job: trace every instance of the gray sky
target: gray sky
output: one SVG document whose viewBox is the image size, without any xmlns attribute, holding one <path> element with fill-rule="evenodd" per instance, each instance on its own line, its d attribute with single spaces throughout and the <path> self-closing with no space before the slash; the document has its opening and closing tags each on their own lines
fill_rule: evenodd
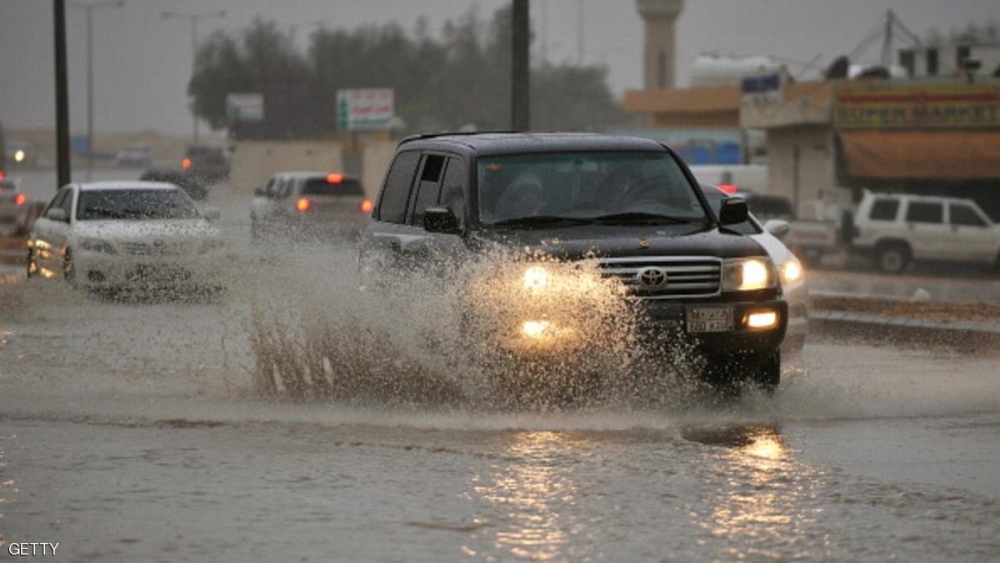
<svg viewBox="0 0 1000 563">
<path fill-rule="evenodd" d="M 331 28 L 394 21 L 411 30 L 418 17 L 424 15 L 436 33 L 444 21 L 476 5 L 485 20 L 508 0 L 184 0 L 125 0 L 125 7 L 94 10 L 95 131 L 118 132 L 154 129 L 177 134 L 190 133 L 191 121 L 185 91 L 191 68 L 191 30 L 189 22 L 161 18 L 162 11 L 197 13 L 226 9 L 226 17 L 199 23 L 201 38 L 216 27 L 238 32 L 257 16 L 289 26 L 327 19 Z M 687 86 L 689 66 L 699 53 L 712 52 L 727 55 L 769 54 L 805 63 L 820 54 L 821 67 L 838 55 L 852 51 L 890 7 L 920 37 L 933 27 L 943 32 L 962 29 L 970 23 L 1000 22 L 1000 0 L 688 0 L 678 25 L 678 81 Z M 633 0 L 531 0 L 532 24 L 537 36 L 532 55 L 538 60 L 543 39 L 549 62 L 575 62 L 578 54 L 578 17 L 582 13 L 584 63 L 607 65 L 610 85 L 616 94 L 641 87 L 642 25 Z M 8 129 L 54 127 L 52 2 L 45 0 L 0 0 L 0 119 Z M 71 125 L 75 136 L 86 129 L 86 12 L 75 5 L 95 4 L 98 0 L 67 0 L 71 101 Z M 311 28 L 301 26 L 296 36 L 303 47 Z M 877 46 L 869 50 L 867 58 L 874 61 L 879 55 Z"/>
</svg>

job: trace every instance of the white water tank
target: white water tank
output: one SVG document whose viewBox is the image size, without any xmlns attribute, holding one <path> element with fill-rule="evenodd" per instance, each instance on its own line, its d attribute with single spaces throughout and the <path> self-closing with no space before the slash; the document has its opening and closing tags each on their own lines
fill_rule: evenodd
<svg viewBox="0 0 1000 563">
<path fill-rule="evenodd" d="M 713 55 L 700 55 L 695 60 L 691 68 L 690 74 L 692 86 L 725 86 L 740 85 L 743 78 L 749 76 L 755 76 L 777 72 L 781 71 L 782 65 L 765 56 L 756 56 L 735 58 Z"/>
</svg>

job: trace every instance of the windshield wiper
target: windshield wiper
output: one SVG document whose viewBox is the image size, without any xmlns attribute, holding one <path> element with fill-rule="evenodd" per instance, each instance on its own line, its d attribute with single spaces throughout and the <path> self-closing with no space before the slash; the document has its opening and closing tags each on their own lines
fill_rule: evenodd
<svg viewBox="0 0 1000 563">
<path fill-rule="evenodd" d="M 597 217 L 590 219 L 595 223 L 613 225 L 653 225 L 676 224 L 705 224 L 707 220 L 703 219 L 671 216 L 652 213 L 638 212 L 627 212 L 615 214 L 607 215 Z"/>
<path fill-rule="evenodd" d="M 493 223 L 492 226 L 501 228 L 512 227 L 536 228 L 553 227 L 565 227 L 590 224 L 594 223 L 593 219 L 558 216 L 540 215 L 542 216 L 530 216 L 511 219 Z"/>
</svg>

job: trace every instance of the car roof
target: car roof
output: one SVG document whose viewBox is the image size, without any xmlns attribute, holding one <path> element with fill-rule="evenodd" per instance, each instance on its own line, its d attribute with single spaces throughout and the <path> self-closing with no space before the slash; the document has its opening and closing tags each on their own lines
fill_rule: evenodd
<svg viewBox="0 0 1000 563">
<path fill-rule="evenodd" d="M 92 182 L 75 184 L 80 191 L 128 190 L 179 190 L 180 188 L 174 184 L 163 182 L 131 181 L 108 181 L 104 182 Z"/>
<path fill-rule="evenodd" d="M 416 148 L 421 148 L 445 145 L 459 146 L 475 152 L 487 154 L 511 154 L 541 152 L 595 151 L 614 150 L 667 151 L 666 147 L 660 143 L 649 139 L 590 133 L 579 133 L 565 132 L 543 133 L 528 132 L 524 133 L 448 133 L 428 135 L 419 135 L 405 139 L 398 144 L 400 150 L 411 144 Z"/>
</svg>

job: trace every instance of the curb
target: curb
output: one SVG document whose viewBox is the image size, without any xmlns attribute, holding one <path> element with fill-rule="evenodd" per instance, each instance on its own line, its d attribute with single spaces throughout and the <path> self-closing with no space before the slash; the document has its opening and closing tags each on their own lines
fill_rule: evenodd
<svg viewBox="0 0 1000 563">
<path fill-rule="evenodd" d="M 810 329 L 829 336 L 860 338 L 890 343 L 912 343 L 941 345 L 958 348 L 973 348 L 980 349 L 1000 346 L 1000 322 L 943 321 L 915 318 L 907 318 L 832 310 L 820 310 L 812 309 L 809 314 Z"/>
</svg>

